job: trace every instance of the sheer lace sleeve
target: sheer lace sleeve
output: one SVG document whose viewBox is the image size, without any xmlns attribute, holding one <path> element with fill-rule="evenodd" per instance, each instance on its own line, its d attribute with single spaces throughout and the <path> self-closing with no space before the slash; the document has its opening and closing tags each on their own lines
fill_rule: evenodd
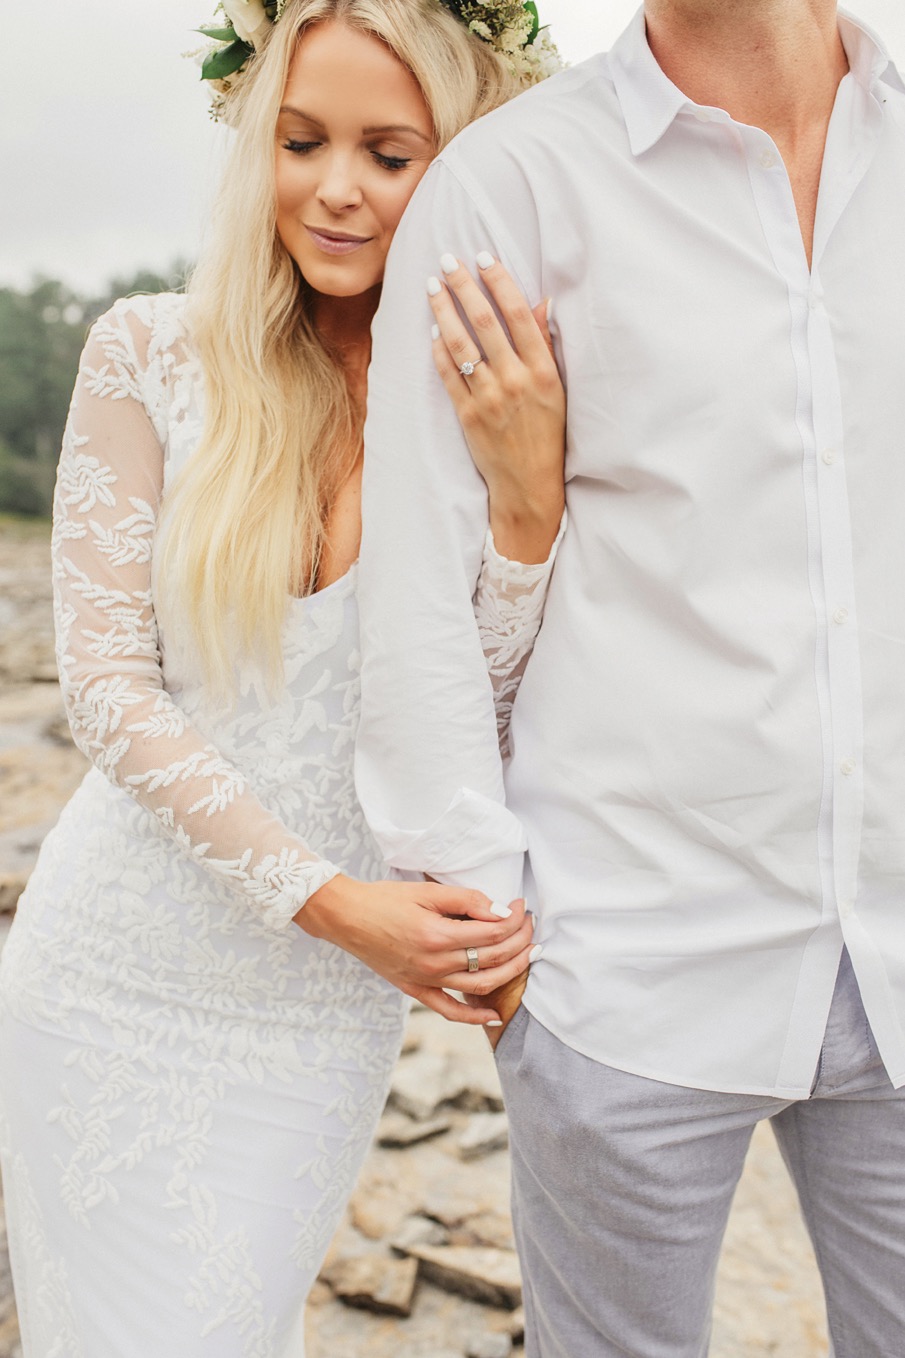
<svg viewBox="0 0 905 1358">
<path fill-rule="evenodd" d="M 113 783 L 131 793 L 197 861 L 241 893 L 269 927 L 286 927 L 311 894 L 340 870 L 314 854 L 249 790 L 244 776 L 195 730 L 164 687 L 151 587 L 151 553 L 163 480 L 160 408 L 172 355 L 159 352 L 168 336 L 151 333 L 129 309 L 119 307 L 102 318 L 93 329 L 83 355 L 64 441 L 55 497 L 53 559 L 57 652 L 63 694 L 76 744 Z"/>
<path fill-rule="evenodd" d="M 546 596 L 555 559 L 566 525 L 566 513 L 546 561 L 533 566 L 509 560 L 497 552 L 491 530 L 487 531 L 481 572 L 474 598 L 475 614 L 493 690 L 500 750 L 505 760 L 509 754 L 509 730 L 512 707 L 542 621 Z"/>
</svg>

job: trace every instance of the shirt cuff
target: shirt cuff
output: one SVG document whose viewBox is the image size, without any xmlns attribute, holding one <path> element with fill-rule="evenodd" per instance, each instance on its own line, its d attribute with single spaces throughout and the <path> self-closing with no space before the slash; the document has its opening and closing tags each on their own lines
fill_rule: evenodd
<svg viewBox="0 0 905 1358">
<path fill-rule="evenodd" d="M 435 872 L 430 875 L 441 884 L 479 890 L 492 900 L 506 904 L 523 897 L 524 853 L 518 853 L 499 857 L 485 863 L 479 867 L 452 873 Z"/>
<path fill-rule="evenodd" d="M 397 869 L 423 872 L 440 880 L 453 874 L 462 881 L 465 873 L 476 873 L 494 862 L 521 862 L 528 843 L 525 831 L 515 816 L 501 803 L 468 788 L 459 788 L 445 811 L 428 828 L 412 831 L 403 830 L 387 821 L 371 817 L 371 827 L 389 866 Z M 521 881 L 521 867 L 514 875 Z"/>
</svg>

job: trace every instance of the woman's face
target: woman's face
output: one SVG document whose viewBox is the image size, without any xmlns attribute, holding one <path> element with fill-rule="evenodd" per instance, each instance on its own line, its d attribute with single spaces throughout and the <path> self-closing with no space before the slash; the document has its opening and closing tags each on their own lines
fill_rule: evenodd
<svg viewBox="0 0 905 1358">
<path fill-rule="evenodd" d="M 431 118 L 417 82 L 386 45 L 373 36 L 332 21 L 316 24 L 302 34 L 291 64 L 277 125 L 276 166 L 277 232 L 311 288 L 327 296 L 352 297 L 368 291 L 382 280 L 388 249 L 402 213 L 434 154 Z"/>
</svg>

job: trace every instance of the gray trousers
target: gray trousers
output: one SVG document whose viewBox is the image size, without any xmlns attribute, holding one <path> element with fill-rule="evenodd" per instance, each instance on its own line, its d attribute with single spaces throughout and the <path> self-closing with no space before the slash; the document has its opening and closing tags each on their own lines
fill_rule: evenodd
<svg viewBox="0 0 905 1358">
<path fill-rule="evenodd" d="M 510 1121 L 514 1224 L 525 1284 L 526 1358 L 706 1358 L 717 1263 L 728 1215 L 754 1126 L 768 1117 L 797 1190 L 823 1280 L 835 1358 L 905 1358 L 905 1090 L 893 1090 L 878 1055 L 848 958 L 844 953 L 814 1087 L 809 1098 L 795 1101 L 695 1090 L 634 1076 L 590 1060 L 558 1041 L 523 1008 L 517 1010 L 496 1051 Z"/>
</svg>

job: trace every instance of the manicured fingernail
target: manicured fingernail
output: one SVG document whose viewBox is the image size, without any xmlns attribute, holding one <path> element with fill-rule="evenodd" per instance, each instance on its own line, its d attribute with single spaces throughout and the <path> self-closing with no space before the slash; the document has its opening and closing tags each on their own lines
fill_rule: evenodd
<svg viewBox="0 0 905 1358">
<path fill-rule="evenodd" d="M 430 296 L 437 296 L 442 290 L 442 286 L 438 278 L 432 275 L 427 282 L 427 291 Z"/>
<path fill-rule="evenodd" d="M 535 914 L 531 912 L 528 912 L 528 916 L 531 922 L 532 930 L 536 930 L 537 922 L 537 918 Z"/>
<path fill-rule="evenodd" d="M 509 918 L 512 912 L 509 906 L 501 902 L 493 902 L 490 907 L 490 913 L 500 918 Z"/>
<path fill-rule="evenodd" d="M 529 964 L 532 964 L 542 956 L 543 952 L 543 946 L 538 944 L 531 949 L 529 956 Z"/>
<path fill-rule="evenodd" d="M 476 257 L 476 263 L 480 269 L 485 270 L 493 266 L 495 260 L 493 255 L 486 251 L 480 251 Z"/>
<path fill-rule="evenodd" d="M 453 254 L 447 252 L 442 255 L 440 261 L 441 268 L 445 274 L 450 274 L 456 271 L 459 266 L 459 262 Z"/>
<path fill-rule="evenodd" d="M 503 1021 L 500 1019 L 495 1019 L 491 1020 L 488 1020 L 484 1026 L 490 1028 L 497 1028 L 503 1026 Z"/>
<path fill-rule="evenodd" d="M 546 310 L 546 317 L 548 324 L 552 321 L 554 314 L 554 300 L 552 297 L 547 299 Z"/>
<path fill-rule="evenodd" d="M 431 336 L 434 341 L 438 340 L 440 337 L 440 329 L 438 325 L 434 324 L 431 329 Z"/>
</svg>

